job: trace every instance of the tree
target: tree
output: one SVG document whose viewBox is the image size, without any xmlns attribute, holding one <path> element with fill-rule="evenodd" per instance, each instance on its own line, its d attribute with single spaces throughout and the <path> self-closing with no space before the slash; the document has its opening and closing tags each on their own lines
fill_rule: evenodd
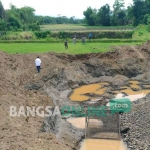
<svg viewBox="0 0 150 150">
<path fill-rule="evenodd" d="M 19 11 L 19 17 L 24 24 L 24 22 L 30 24 L 31 24 L 35 22 L 36 22 L 35 15 L 34 16 L 35 9 L 30 7 L 24 6 L 26 7 L 22 7 Z"/>
<path fill-rule="evenodd" d="M 97 23 L 95 23 L 97 10 L 95 9 L 90 8 L 92 7 L 88 7 L 86 11 L 83 12 L 84 15 L 86 20 L 87 24 L 91 26 L 93 26 Z"/>
<path fill-rule="evenodd" d="M 126 24 L 128 24 L 132 25 L 133 23 L 133 18 L 132 9 L 132 5 L 131 5 L 127 7 L 126 14 Z"/>
<path fill-rule="evenodd" d="M 117 25 L 123 25 L 121 26 L 125 25 L 126 19 L 126 11 L 124 10 L 122 10 L 118 12 L 117 17 L 117 22 L 116 20 Z"/>
<path fill-rule="evenodd" d="M 124 8 L 124 0 L 115 0 L 114 5 L 113 3 L 114 12 L 117 12 L 123 9 L 121 8 Z"/>
<path fill-rule="evenodd" d="M 5 10 L 1 1 L 0 2 L 0 31 L 6 31 L 6 25 L 5 14 Z"/>
<path fill-rule="evenodd" d="M 99 11 L 97 15 L 97 22 L 99 25 L 106 26 L 110 26 L 110 13 L 111 15 L 110 6 L 107 4 L 103 6 L 99 9 Z"/>
<path fill-rule="evenodd" d="M 13 15 L 13 14 L 9 16 L 7 20 L 8 24 L 7 22 L 7 26 L 9 29 L 13 29 L 17 30 L 17 29 L 22 27 L 22 25 L 19 19 L 17 18 Z"/>
<path fill-rule="evenodd" d="M 0 0 L 0 19 L 4 19 L 5 17 L 5 11 L 2 3 L 1 2 Z"/>
<path fill-rule="evenodd" d="M 145 14 L 143 19 L 142 22 L 142 23 L 147 25 L 150 24 L 150 15 L 149 14 Z"/>
<path fill-rule="evenodd" d="M 150 24 L 150 0 L 145 0 L 144 3 L 144 10 L 141 12 L 143 13 L 142 16 L 143 18 L 142 23 L 146 24 Z"/>
<path fill-rule="evenodd" d="M 131 14 L 132 12 L 133 18 L 133 25 L 136 26 L 140 23 L 141 23 L 141 20 L 143 20 L 145 14 L 146 14 L 145 10 L 146 12 L 144 0 L 133 0 L 133 4 Z"/>
<path fill-rule="evenodd" d="M 124 25 L 123 20 L 125 17 L 125 11 L 123 10 L 124 8 L 124 0 L 115 0 L 114 4 L 113 5 L 113 10 L 114 8 L 113 12 L 112 23 L 114 25 Z"/>
<path fill-rule="evenodd" d="M 71 16 L 73 17 L 70 17 L 70 23 L 76 24 L 76 20 L 75 16 Z"/>
<path fill-rule="evenodd" d="M 0 22 L 0 31 L 6 31 L 6 21 L 3 19 L 1 19 Z"/>
</svg>

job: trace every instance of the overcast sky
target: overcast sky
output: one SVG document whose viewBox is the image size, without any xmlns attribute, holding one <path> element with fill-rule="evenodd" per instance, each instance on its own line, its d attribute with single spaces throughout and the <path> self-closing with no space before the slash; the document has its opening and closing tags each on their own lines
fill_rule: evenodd
<svg viewBox="0 0 150 150">
<path fill-rule="evenodd" d="M 75 18 L 83 18 L 83 11 L 84 11 L 90 6 L 93 8 L 99 9 L 99 8 L 107 3 L 108 4 L 112 7 L 113 4 L 115 0 L 1 0 L 2 3 L 5 9 L 9 9 L 10 3 L 11 3 L 17 7 L 18 8 L 24 7 L 25 6 L 29 6 L 35 9 L 36 10 L 35 13 L 36 15 L 51 16 L 57 17 L 58 15 L 70 17 L 73 16 L 75 16 Z M 132 0 L 125 0 L 125 6 L 127 6 L 130 4 L 132 4 Z"/>
</svg>

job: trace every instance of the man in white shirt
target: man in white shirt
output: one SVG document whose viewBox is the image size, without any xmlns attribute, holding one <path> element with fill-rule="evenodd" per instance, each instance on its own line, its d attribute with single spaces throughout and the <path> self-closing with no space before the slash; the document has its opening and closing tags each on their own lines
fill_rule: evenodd
<svg viewBox="0 0 150 150">
<path fill-rule="evenodd" d="M 41 68 L 40 69 L 41 63 L 41 59 L 40 61 L 39 55 L 35 60 L 35 64 L 37 68 L 38 73 L 39 73 Z"/>
</svg>

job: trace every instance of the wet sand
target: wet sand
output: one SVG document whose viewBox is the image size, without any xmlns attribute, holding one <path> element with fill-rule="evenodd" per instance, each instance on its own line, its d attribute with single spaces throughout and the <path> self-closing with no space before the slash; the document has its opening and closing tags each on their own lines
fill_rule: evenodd
<svg viewBox="0 0 150 150">
<path fill-rule="evenodd" d="M 86 139 L 86 140 L 82 142 L 80 150 L 126 150 L 126 148 L 122 141 L 113 140 L 109 140 L 95 139 Z"/>
<path fill-rule="evenodd" d="M 85 129 L 85 117 L 78 117 L 76 118 L 71 118 L 67 119 L 67 122 L 71 123 L 74 127 L 82 129 Z M 94 128 L 102 126 L 103 124 L 100 120 L 96 119 L 90 119 L 89 122 L 90 125 L 91 123 L 92 127 L 96 127 Z"/>
</svg>

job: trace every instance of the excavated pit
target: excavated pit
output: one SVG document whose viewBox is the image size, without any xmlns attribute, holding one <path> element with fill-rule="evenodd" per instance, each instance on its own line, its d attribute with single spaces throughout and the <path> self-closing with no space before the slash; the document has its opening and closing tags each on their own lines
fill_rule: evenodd
<svg viewBox="0 0 150 150">
<path fill-rule="evenodd" d="M 1 117 L 0 130 L 1 128 L 0 138 L 4 143 L 0 146 L 4 149 L 9 148 L 16 150 L 17 148 L 24 149 L 37 149 L 44 150 L 49 148 L 53 150 L 62 149 L 79 149 L 81 142 L 84 138 L 85 133 L 84 128 L 80 128 L 73 125 L 66 120 L 72 117 L 71 115 L 64 116 L 58 115 L 45 118 L 34 117 L 24 118 L 26 117 L 16 118 L 11 118 L 9 115 L 9 107 L 13 105 L 18 107 L 23 106 L 52 106 L 53 111 L 55 106 L 59 106 L 60 110 L 65 106 L 75 107 L 80 106 L 86 106 L 94 101 L 101 105 L 107 105 L 108 100 L 115 98 L 117 94 L 121 93 L 125 96 L 143 94 L 147 94 L 142 97 L 133 98 L 133 110 L 127 114 L 121 114 L 121 136 L 123 141 L 131 150 L 143 148 L 144 149 L 150 149 L 149 140 L 150 136 L 149 132 L 150 132 L 148 124 L 150 116 L 149 112 L 150 82 L 150 40 L 141 46 L 115 47 L 112 51 L 105 53 L 97 53 L 77 55 L 59 54 L 54 53 L 32 54 L 23 54 L 25 55 L 18 54 L 10 55 L 0 51 L 0 58 L 1 56 L 0 64 L 1 68 L 0 73 L 1 82 L 0 83 L 0 95 Z M 37 56 L 38 54 L 42 61 L 42 69 L 40 74 L 37 73 L 34 65 L 34 60 Z M 143 117 L 138 117 L 141 113 Z M 12 135 L 8 134 L 11 130 Z M 22 141 L 22 143 L 16 142 L 18 141 Z M 10 140 L 14 137 L 14 140 Z"/>
</svg>

